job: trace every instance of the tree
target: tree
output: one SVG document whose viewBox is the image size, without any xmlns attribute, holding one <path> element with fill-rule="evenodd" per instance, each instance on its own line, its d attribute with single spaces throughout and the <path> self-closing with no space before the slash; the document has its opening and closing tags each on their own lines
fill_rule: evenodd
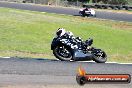
<svg viewBox="0 0 132 88">
<path fill-rule="evenodd" d="M 114 5 L 121 4 L 127 4 L 128 2 L 128 0 L 93 0 L 93 3 L 97 3 L 102 2 L 105 4 L 116 4 Z"/>
<path fill-rule="evenodd" d="M 77 2 L 75 1 L 84 2 L 89 2 L 91 0 L 68 0 L 66 1 Z"/>
</svg>

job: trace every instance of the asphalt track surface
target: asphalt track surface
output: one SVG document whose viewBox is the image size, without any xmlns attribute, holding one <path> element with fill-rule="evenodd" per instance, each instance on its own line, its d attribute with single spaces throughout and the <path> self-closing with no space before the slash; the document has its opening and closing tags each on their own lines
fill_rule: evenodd
<svg viewBox="0 0 132 88">
<path fill-rule="evenodd" d="M 65 8 L 55 7 L 43 6 L 31 4 L 27 4 L 13 3 L 4 2 L 0 2 L 0 7 L 17 8 L 16 9 L 30 10 L 34 11 L 47 12 L 52 13 L 65 14 L 77 16 L 79 16 L 79 9 Z M 125 21 L 132 22 L 132 14 L 121 13 L 117 13 L 104 11 L 96 11 L 96 13 L 97 17 L 95 18 L 108 19 L 121 21 Z"/>
<path fill-rule="evenodd" d="M 70 62 L 64 61 L 52 60 L 40 58 L 41 59 L 36 58 L 32 59 L 22 58 L 0 58 L 0 85 L 14 85 L 25 84 L 23 85 L 30 84 L 37 84 L 43 85 L 41 84 L 52 85 L 78 85 L 76 82 L 76 75 L 78 71 L 78 67 L 80 66 L 84 68 L 88 74 L 89 73 L 92 74 L 92 73 L 97 74 L 95 73 L 104 74 L 128 74 L 132 75 L 132 64 L 126 64 L 108 63 L 100 63 L 102 64 L 91 62 Z M 106 85 L 110 85 L 116 88 L 130 88 L 132 87 L 131 83 L 129 84 L 108 84 Z M 95 88 L 97 88 L 103 85 L 96 84 L 93 86 L 98 86 Z M 92 84 L 90 85 L 89 83 L 90 88 L 92 88 L 93 85 Z M 102 86 L 108 88 L 106 87 L 108 86 L 104 85 Z"/>
</svg>

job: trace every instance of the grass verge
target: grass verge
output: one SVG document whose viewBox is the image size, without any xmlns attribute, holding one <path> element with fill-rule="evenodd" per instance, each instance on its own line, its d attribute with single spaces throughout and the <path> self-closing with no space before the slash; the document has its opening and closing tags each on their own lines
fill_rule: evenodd
<svg viewBox="0 0 132 88">
<path fill-rule="evenodd" d="M 95 40 L 93 46 L 95 46 L 102 49 L 107 52 L 108 56 L 108 61 L 121 62 L 132 62 L 132 23 L 130 22 L 125 22 L 113 21 L 96 19 L 92 18 L 88 18 L 76 17 L 68 15 L 62 15 L 50 13 L 38 12 L 32 11 L 20 10 L 5 8 L 0 8 L 0 56 L 13 56 L 24 57 L 45 58 L 54 58 L 50 49 L 50 45 L 52 40 L 55 35 L 55 31 L 60 27 L 67 29 L 67 31 L 71 31 L 76 35 L 74 36 L 79 36 L 83 39 L 85 40 L 91 37 Z"/>
</svg>

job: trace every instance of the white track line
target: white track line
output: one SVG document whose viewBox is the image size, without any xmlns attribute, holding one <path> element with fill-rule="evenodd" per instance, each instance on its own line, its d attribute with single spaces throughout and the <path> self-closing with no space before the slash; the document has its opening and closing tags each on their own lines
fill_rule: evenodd
<svg viewBox="0 0 132 88">
<path fill-rule="evenodd" d="M 132 64 L 132 63 L 125 63 L 113 62 L 107 62 L 105 63 L 109 63 L 120 64 Z M 93 61 L 77 61 L 80 62 L 85 62 L 83 63 L 88 62 L 92 62 L 97 63 Z"/>
<path fill-rule="evenodd" d="M 10 57 L 4 57 L 0 56 L 0 58 L 12 58 Z"/>
</svg>

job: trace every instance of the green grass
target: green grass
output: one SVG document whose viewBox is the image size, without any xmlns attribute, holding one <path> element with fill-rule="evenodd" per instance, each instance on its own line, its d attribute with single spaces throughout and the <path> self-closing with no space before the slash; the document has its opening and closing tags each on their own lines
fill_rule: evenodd
<svg viewBox="0 0 132 88">
<path fill-rule="evenodd" d="M 85 40 L 91 37 L 94 39 L 94 44 L 92 45 L 102 49 L 107 52 L 109 61 L 126 62 L 132 62 L 132 23 L 114 21 L 94 19 L 92 18 L 88 18 L 76 17 L 68 15 L 62 15 L 50 13 L 46 13 L 30 11 L 12 9 L 2 8 L 0 8 L 0 56 L 10 56 L 27 57 L 31 57 L 38 58 L 36 57 L 43 58 L 54 58 L 50 49 L 50 45 L 52 40 L 55 35 L 55 31 L 60 27 L 64 28 L 68 31 L 72 31 L 75 35 L 75 36 L 79 36 L 83 39 Z"/>
<path fill-rule="evenodd" d="M 132 10 L 127 10 L 130 12 L 132 12 Z"/>
</svg>

